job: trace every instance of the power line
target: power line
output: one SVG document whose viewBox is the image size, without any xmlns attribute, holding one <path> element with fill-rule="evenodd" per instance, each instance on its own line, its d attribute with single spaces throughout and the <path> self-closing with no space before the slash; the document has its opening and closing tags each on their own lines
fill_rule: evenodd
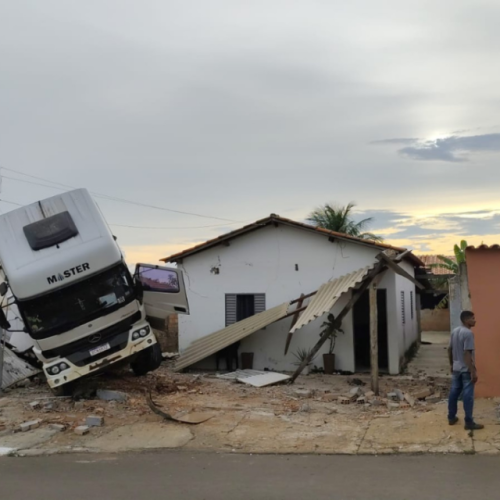
<svg viewBox="0 0 500 500">
<path fill-rule="evenodd" d="M 138 229 L 155 229 L 159 230 L 176 229 L 198 229 L 207 228 L 220 227 L 234 225 L 235 223 L 216 224 L 212 225 L 196 226 L 186 226 L 182 227 L 178 226 L 167 227 L 163 226 L 141 226 L 118 224 L 110 223 L 109 226 L 118 227 Z M 21 207 L 25 205 L 3 199 L 0 199 L 0 203 L 1 202 Z"/>
<path fill-rule="evenodd" d="M 186 215 L 194 216 L 203 218 L 219 220 L 229 222 L 240 223 L 244 222 L 236 220 L 188 212 L 152 205 L 112 196 L 96 192 L 91 192 L 94 196 L 113 201 L 116 201 L 159 210 Z M 49 183 L 56 184 L 65 188 L 76 189 L 74 186 L 64 184 L 40 177 L 31 175 L 18 170 L 9 168 L 4 166 L 0 166 L 0 169 L 2 169 Z M 20 179 L 15 178 L 3 175 L 3 177 L 12 180 L 41 186 L 49 188 L 62 190 L 62 188 Z"/>
<path fill-rule="evenodd" d="M 220 227 L 232 225 L 237 224 L 235 223 L 220 224 L 212 225 L 199 226 L 173 227 L 162 227 L 142 226 L 126 225 L 109 223 L 109 225 L 115 227 L 131 228 L 138 229 L 194 229 L 211 228 L 216 227 Z"/>
</svg>

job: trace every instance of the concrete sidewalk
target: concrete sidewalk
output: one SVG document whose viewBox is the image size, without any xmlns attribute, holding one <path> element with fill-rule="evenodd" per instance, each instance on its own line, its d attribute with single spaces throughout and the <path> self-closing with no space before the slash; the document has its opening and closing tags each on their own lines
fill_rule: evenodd
<svg viewBox="0 0 500 500">
<path fill-rule="evenodd" d="M 463 421 L 452 427 L 448 426 L 446 402 L 449 379 L 405 376 L 385 376 L 380 379 L 381 397 L 376 400 L 366 397 L 350 400 L 343 396 L 353 391 L 369 392 L 369 375 L 350 376 L 317 374 L 300 377 L 296 384 L 257 388 L 221 379 L 209 374 L 173 374 L 167 369 L 161 369 L 153 374 L 138 379 L 127 373 L 100 379 L 101 386 L 123 394 L 123 401 L 109 401 L 87 394 L 79 400 L 53 398 L 45 386 L 35 384 L 14 390 L 0 398 L 0 454 L 31 455 L 86 451 L 100 453 L 155 449 L 180 449 L 239 453 L 332 454 L 452 453 L 500 454 L 500 429 L 497 408 L 500 401 L 480 400 L 476 402 L 475 417 L 487 427 L 471 436 L 463 429 Z M 203 415 L 210 418 L 199 425 L 182 424 L 164 420 L 151 411 L 144 395 L 150 391 L 163 412 L 191 417 Z M 90 428 L 84 436 L 76 433 L 91 415 L 91 420 L 102 422 L 102 426 Z M 415 396 L 411 404 L 394 401 L 395 391 Z M 32 430 L 21 432 L 21 424 L 36 420 Z M 432 397 L 417 397 L 423 391 Z"/>
<path fill-rule="evenodd" d="M 87 436 L 78 436 L 70 431 L 58 433 L 44 426 L 29 432 L 0 436 L 0 448 L 6 454 L 28 456 L 85 451 L 103 453 L 151 449 L 167 449 L 182 448 L 186 450 L 250 453 L 302 454 L 306 453 L 359 455 L 366 454 L 419 453 L 475 453 L 493 455 L 500 454 L 500 427 L 496 409 L 499 404 L 491 400 L 478 400 L 476 406 L 477 421 L 486 424 L 486 429 L 475 432 L 473 437 L 463 429 L 462 422 L 452 427 L 447 424 L 445 403 L 434 405 L 433 410 L 423 413 L 416 413 L 409 411 L 398 411 L 388 415 L 360 414 L 357 419 L 328 410 L 313 413 L 297 412 L 290 415 L 275 415 L 273 411 L 263 408 L 250 411 L 242 408 L 229 408 L 214 412 L 214 417 L 203 424 L 193 426 L 163 421 L 155 415 L 143 416 L 132 423 L 92 429 Z"/>
</svg>

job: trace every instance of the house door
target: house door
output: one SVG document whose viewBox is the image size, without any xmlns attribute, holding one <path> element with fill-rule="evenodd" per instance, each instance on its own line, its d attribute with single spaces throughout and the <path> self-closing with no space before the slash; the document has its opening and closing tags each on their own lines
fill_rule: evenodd
<svg viewBox="0 0 500 500">
<path fill-rule="evenodd" d="M 353 311 L 354 346 L 355 352 L 355 363 L 356 371 L 365 371 L 370 369 L 370 321 L 369 298 L 369 292 L 365 291 L 354 306 Z M 388 338 L 387 315 L 387 291 L 384 289 L 377 289 L 377 296 L 378 326 L 378 351 L 379 369 L 383 371 L 388 371 Z"/>
</svg>

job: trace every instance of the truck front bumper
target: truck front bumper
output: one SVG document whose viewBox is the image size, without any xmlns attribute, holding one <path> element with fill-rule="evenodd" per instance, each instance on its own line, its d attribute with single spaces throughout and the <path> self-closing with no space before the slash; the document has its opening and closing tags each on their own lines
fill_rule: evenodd
<svg viewBox="0 0 500 500">
<path fill-rule="evenodd" d="M 150 326 L 145 321 L 139 324 L 135 324 L 132 329 L 101 345 L 97 344 L 93 349 L 81 351 L 72 355 L 65 357 L 60 357 L 43 363 L 43 369 L 48 383 L 51 388 L 56 388 L 82 377 L 96 373 L 109 366 L 132 357 L 143 350 L 156 344 L 157 340 Z M 134 333 L 144 328 L 148 328 L 148 332 L 146 336 L 133 339 Z M 53 372 L 54 367 L 62 368 L 56 375 Z M 92 356 L 91 351 L 99 351 L 99 348 L 103 350 Z M 35 349 L 35 354 L 40 354 Z"/>
</svg>

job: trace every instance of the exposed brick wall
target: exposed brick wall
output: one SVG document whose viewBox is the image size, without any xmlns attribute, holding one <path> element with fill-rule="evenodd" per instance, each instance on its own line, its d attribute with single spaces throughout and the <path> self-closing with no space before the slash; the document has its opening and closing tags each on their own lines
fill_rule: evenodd
<svg viewBox="0 0 500 500">
<path fill-rule="evenodd" d="M 155 334 L 162 349 L 162 352 L 178 352 L 179 347 L 178 338 L 178 314 L 173 314 L 166 318 L 165 325 L 165 331 L 155 330 Z"/>
</svg>

